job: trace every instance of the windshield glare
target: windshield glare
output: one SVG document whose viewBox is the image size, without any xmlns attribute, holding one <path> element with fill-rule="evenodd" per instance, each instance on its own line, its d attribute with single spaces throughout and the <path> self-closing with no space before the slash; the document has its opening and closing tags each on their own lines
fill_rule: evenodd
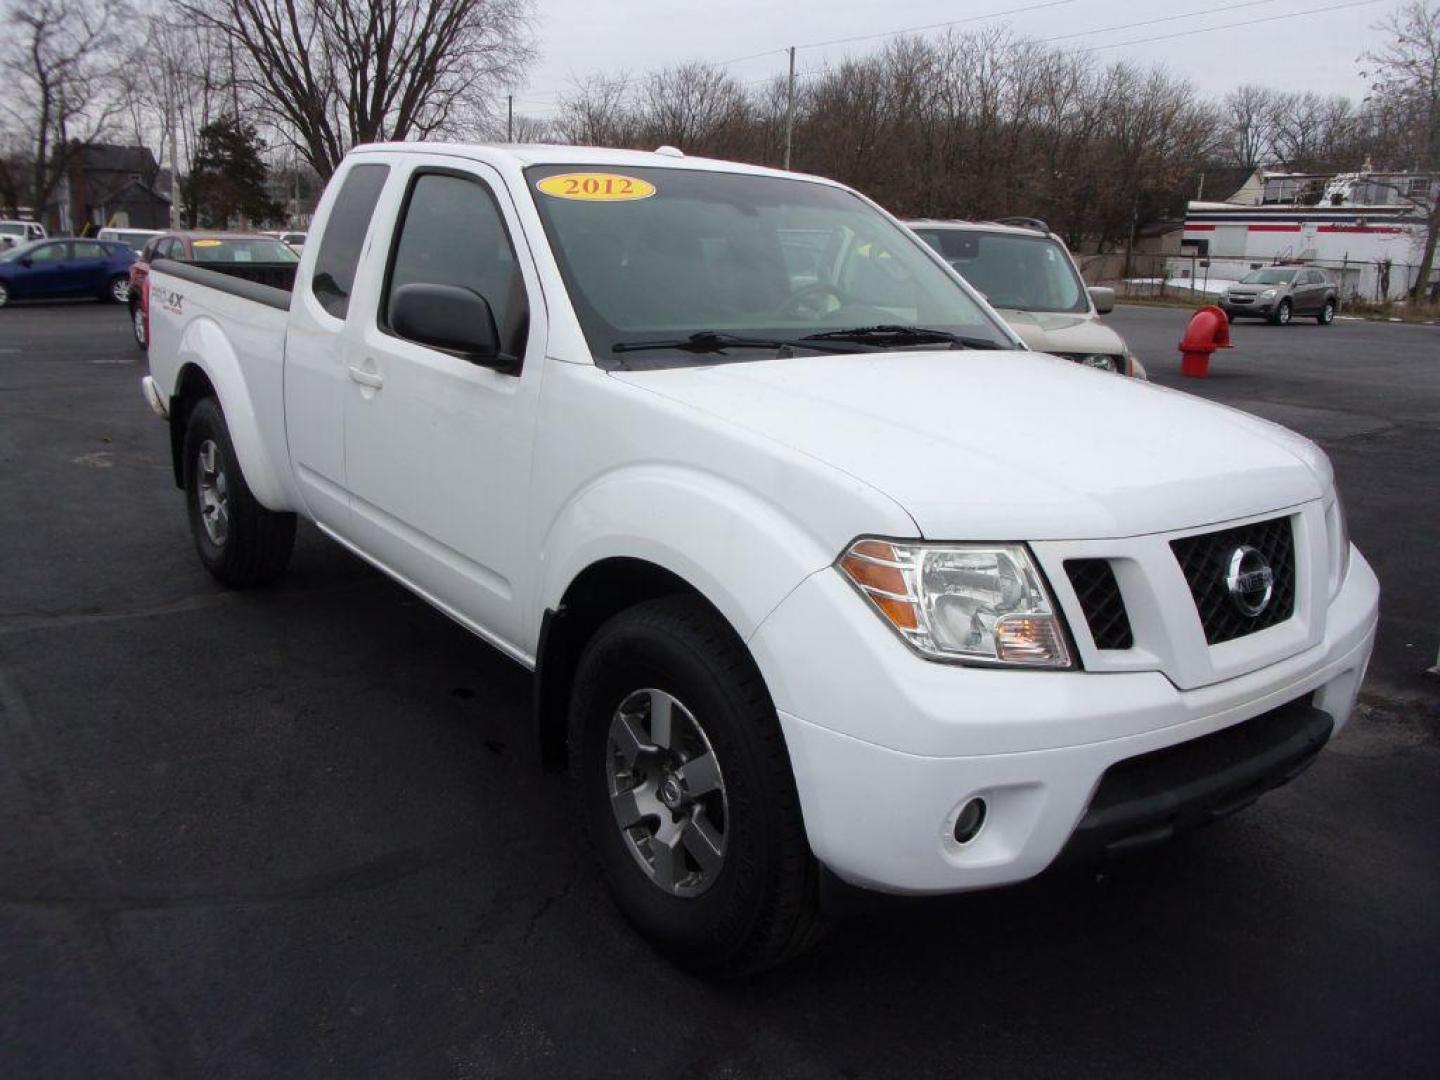
<svg viewBox="0 0 1440 1080">
<path fill-rule="evenodd" d="M 1049 237 L 987 232 L 967 229 L 934 229 L 916 228 L 917 234 L 940 253 L 955 269 L 995 307 L 1029 311 L 1058 312 L 1084 312 L 1089 310 L 1088 297 L 1064 248 Z"/>
<path fill-rule="evenodd" d="M 819 332 L 882 324 L 936 328 L 1013 347 L 1010 338 L 913 238 L 852 193 L 818 183 L 749 174 L 645 167 L 616 169 L 603 175 L 631 180 L 628 190 L 655 189 L 644 197 L 603 201 L 550 194 L 536 186 L 546 178 L 571 173 L 600 173 L 594 166 L 544 166 L 525 170 L 533 197 L 591 349 L 601 363 L 609 363 L 615 343 L 681 338 L 701 330 L 791 340 Z M 767 354 L 745 352 L 734 359 L 765 359 Z M 714 363 L 715 356 L 690 359 Z"/>
<path fill-rule="evenodd" d="M 1292 269 L 1283 269 L 1267 268 L 1252 272 L 1241 279 L 1241 284 L 1265 284 L 1269 285 L 1282 284 L 1290 284 L 1296 272 Z"/>
</svg>

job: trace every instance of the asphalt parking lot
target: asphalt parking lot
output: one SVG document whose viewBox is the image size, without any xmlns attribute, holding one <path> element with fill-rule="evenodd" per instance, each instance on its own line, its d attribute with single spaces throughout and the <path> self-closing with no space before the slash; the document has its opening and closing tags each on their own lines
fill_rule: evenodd
<svg viewBox="0 0 1440 1080">
<path fill-rule="evenodd" d="M 1440 636 L 1436 477 L 1440 462 L 1440 328 L 1361 324 L 1239 325 L 1212 378 L 1183 388 L 1293 426 L 1326 446 L 1341 479 L 1354 539 L 1377 566 L 1385 590 L 1380 642 L 1361 714 L 1301 779 L 1235 817 L 1142 857 L 974 896 L 882 904 L 856 915 L 794 966 L 741 984 L 704 984 L 666 966 L 618 920 L 574 828 L 564 781 L 538 772 L 527 741 L 528 678 L 517 668 L 306 527 L 285 581 L 261 593 L 226 593 L 200 569 L 171 478 L 165 431 L 139 400 L 140 361 L 122 308 L 77 303 L 0 311 L 0 1077 L 576 1076 L 763 1077 L 1425 1075 L 1440 1057 L 1440 683 L 1428 674 Z M 1123 307 L 1111 317 L 1162 384 L 1177 387 L 1181 311 Z"/>
</svg>

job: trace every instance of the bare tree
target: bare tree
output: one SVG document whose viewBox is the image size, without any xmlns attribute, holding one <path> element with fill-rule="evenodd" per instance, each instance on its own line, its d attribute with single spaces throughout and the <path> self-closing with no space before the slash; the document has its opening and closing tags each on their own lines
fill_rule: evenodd
<svg viewBox="0 0 1440 1080">
<path fill-rule="evenodd" d="M 1426 0 L 1410 0 L 1379 25 L 1391 37 L 1384 47 L 1361 58 L 1369 65 L 1374 103 L 1388 125 L 1399 134 L 1400 152 L 1411 155 L 1410 165 L 1425 171 L 1431 176 L 1426 240 L 1417 275 L 1409 292 L 1412 298 L 1420 297 L 1428 285 L 1440 234 L 1440 151 L 1440 5 Z"/>
<path fill-rule="evenodd" d="M 473 133 L 489 123 L 496 91 L 513 80 L 531 55 L 530 0 L 175 0 L 176 7 L 197 23 L 223 36 L 236 57 L 238 90 L 293 143 L 319 175 L 328 179 L 350 146 L 360 143 Z"/>
<path fill-rule="evenodd" d="M 25 6 L 12 10 L 6 21 L 6 41 L 0 56 L 0 73 L 6 81 L 6 93 L 0 97 L 0 115 L 19 154 L 9 158 L 0 182 L 12 202 L 26 201 L 38 215 L 47 208 L 80 149 L 98 140 L 122 110 L 121 98 L 115 92 L 121 29 L 127 9 L 121 0 L 28 0 Z"/>
</svg>

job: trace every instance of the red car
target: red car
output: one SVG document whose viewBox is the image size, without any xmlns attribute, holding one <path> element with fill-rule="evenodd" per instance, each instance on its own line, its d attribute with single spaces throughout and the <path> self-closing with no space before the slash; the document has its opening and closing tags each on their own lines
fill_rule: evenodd
<svg viewBox="0 0 1440 1080">
<path fill-rule="evenodd" d="M 151 239 L 130 268 L 129 305 L 133 331 L 137 345 L 142 349 L 148 348 L 149 269 L 152 261 L 163 259 L 175 260 L 264 284 L 289 289 L 300 257 L 291 247 L 275 237 L 252 233 L 195 231 L 176 231 L 162 234 Z"/>
</svg>

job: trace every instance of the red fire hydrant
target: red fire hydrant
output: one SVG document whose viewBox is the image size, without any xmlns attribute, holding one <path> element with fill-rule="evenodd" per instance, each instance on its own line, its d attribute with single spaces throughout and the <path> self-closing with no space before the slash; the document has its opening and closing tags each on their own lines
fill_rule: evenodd
<svg viewBox="0 0 1440 1080">
<path fill-rule="evenodd" d="M 1188 323 L 1184 337 L 1179 346 L 1182 356 L 1181 372 L 1182 376 L 1202 378 L 1208 376 L 1210 355 L 1217 349 L 1232 348 L 1229 332 L 1229 321 L 1225 312 L 1217 306 L 1211 305 L 1198 309 Z"/>
</svg>

